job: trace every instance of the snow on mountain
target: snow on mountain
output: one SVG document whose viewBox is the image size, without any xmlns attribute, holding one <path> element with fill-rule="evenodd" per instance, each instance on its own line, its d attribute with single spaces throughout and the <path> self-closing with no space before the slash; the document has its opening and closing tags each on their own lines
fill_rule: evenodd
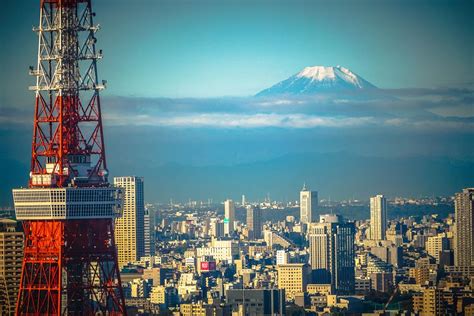
<svg viewBox="0 0 474 316">
<path fill-rule="evenodd" d="M 334 67 L 332 66 L 314 66 L 312 67 L 307 67 L 298 73 L 278 83 L 267 89 L 263 90 L 256 95 L 259 96 L 267 96 L 287 94 L 288 95 L 303 95 L 312 94 L 320 92 L 335 92 L 343 90 L 374 89 L 376 87 L 358 75 L 346 68 L 339 66 Z"/>
</svg>

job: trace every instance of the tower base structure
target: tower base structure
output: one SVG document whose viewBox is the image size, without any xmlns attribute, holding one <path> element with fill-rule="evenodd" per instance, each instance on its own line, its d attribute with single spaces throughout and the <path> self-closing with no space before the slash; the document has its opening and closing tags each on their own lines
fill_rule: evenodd
<svg viewBox="0 0 474 316">
<path fill-rule="evenodd" d="M 23 222 L 25 238 L 21 282 L 16 313 L 18 315 L 126 315 L 126 310 L 117 261 L 117 253 L 114 238 L 114 220 L 112 216 L 120 207 L 120 189 L 109 187 L 105 188 L 70 188 L 22 189 L 14 190 L 14 198 L 17 215 Z M 98 218 L 91 218 L 91 212 L 95 212 Z"/>
</svg>

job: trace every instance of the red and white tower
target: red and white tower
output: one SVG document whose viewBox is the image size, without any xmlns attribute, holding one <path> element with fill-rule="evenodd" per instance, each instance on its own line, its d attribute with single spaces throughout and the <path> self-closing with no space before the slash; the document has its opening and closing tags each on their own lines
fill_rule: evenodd
<svg viewBox="0 0 474 316">
<path fill-rule="evenodd" d="M 29 189 L 13 189 L 13 194 L 17 219 L 23 221 L 25 239 L 21 281 L 16 313 L 20 315 L 125 315 L 126 311 L 117 262 L 117 253 L 114 238 L 114 218 L 121 215 L 122 194 L 120 189 L 109 185 L 101 117 L 100 90 L 104 88 L 105 82 L 99 83 L 96 63 L 103 55 L 95 48 L 98 25 L 93 24 L 94 13 L 91 6 L 91 0 L 40 0 L 40 25 L 35 29 L 39 38 L 37 68 L 31 67 L 30 73 L 36 77 L 36 85 L 30 88 L 36 96 Z"/>
</svg>

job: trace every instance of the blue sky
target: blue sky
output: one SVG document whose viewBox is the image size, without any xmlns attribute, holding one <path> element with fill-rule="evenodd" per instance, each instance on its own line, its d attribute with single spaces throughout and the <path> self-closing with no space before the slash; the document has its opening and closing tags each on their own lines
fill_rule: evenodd
<svg viewBox="0 0 474 316">
<path fill-rule="evenodd" d="M 97 15 L 95 21 L 103 26 L 98 35 L 98 46 L 104 50 L 105 57 L 100 65 L 101 77 L 108 80 L 110 86 L 105 95 L 164 97 L 195 97 L 252 95 L 309 65 L 342 65 L 351 69 L 379 87 L 388 88 L 455 86 L 472 81 L 474 24 L 472 1 L 367 1 L 284 1 L 280 0 L 242 1 L 125 1 L 98 0 L 93 3 Z M 28 102 L 31 97 L 24 88 L 32 81 L 27 75 L 28 65 L 35 64 L 37 39 L 30 27 L 38 22 L 38 1 L 6 2 L 2 7 L 2 42 L 7 43 L 0 52 L 4 74 L 1 78 L 1 98 L 9 103 Z"/>
<path fill-rule="evenodd" d="M 145 175 L 147 201 L 158 201 L 237 197 L 242 193 L 255 200 L 269 193 L 276 198 L 297 198 L 298 189 L 304 181 L 319 191 L 322 197 L 367 199 L 370 194 L 411 195 L 451 194 L 465 187 L 474 185 L 474 152 L 471 147 L 474 136 L 474 67 L 473 60 L 474 6 L 472 1 L 297 1 L 268 0 L 254 1 L 151 1 L 97 0 L 92 3 L 97 15 L 94 22 L 101 24 L 97 46 L 104 51 L 104 59 L 99 62 L 99 77 L 108 81 L 108 88 L 102 94 L 107 155 L 112 175 Z M 0 19 L 2 48 L 0 52 L 0 141 L 4 150 L 0 156 L 0 206 L 10 203 L 10 188 L 26 184 L 29 166 L 34 95 L 26 89 L 34 80 L 27 74 L 28 66 L 36 64 L 37 38 L 30 28 L 39 22 L 39 0 L 3 3 Z M 283 98 L 254 98 L 254 94 L 311 65 L 343 65 L 383 90 L 380 95 L 352 99 L 344 95 L 324 95 Z"/>
</svg>

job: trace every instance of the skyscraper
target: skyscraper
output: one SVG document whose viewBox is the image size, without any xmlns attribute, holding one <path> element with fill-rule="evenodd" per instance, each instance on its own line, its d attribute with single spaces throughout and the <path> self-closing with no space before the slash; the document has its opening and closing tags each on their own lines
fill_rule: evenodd
<svg viewBox="0 0 474 316">
<path fill-rule="evenodd" d="M 248 205 L 247 208 L 247 225 L 249 232 L 249 240 L 256 239 L 260 239 L 262 234 L 262 228 L 261 209 L 257 206 Z"/>
<path fill-rule="evenodd" d="M 300 193 L 300 221 L 306 224 L 317 221 L 318 194 L 317 191 L 311 191 L 306 187 L 305 183 Z"/>
<path fill-rule="evenodd" d="M 466 188 L 461 192 L 455 194 L 455 224 L 454 247 L 454 261 L 456 266 L 474 266 L 474 231 L 473 227 L 474 223 L 474 188 Z"/>
<path fill-rule="evenodd" d="M 354 264 L 355 254 L 354 244 L 355 232 L 355 227 L 353 223 L 346 223 L 341 221 L 339 216 L 330 216 L 322 215 L 319 223 L 312 223 L 309 227 L 309 240 L 311 268 L 313 269 L 316 283 L 332 284 L 337 292 L 353 292 L 355 284 Z"/>
<path fill-rule="evenodd" d="M 155 220 L 153 210 L 151 210 L 147 208 L 145 208 L 144 212 L 144 248 L 145 246 L 144 255 L 147 256 L 154 256 L 155 254 L 155 233 L 154 224 Z"/>
<path fill-rule="evenodd" d="M 234 202 L 229 199 L 225 201 L 224 205 L 225 209 L 224 228 L 224 234 L 227 235 L 231 235 L 234 231 L 235 211 Z"/>
<path fill-rule="evenodd" d="M 143 178 L 132 176 L 125 177 L 114 177 L 114 186 L 123 188 L 124 196 L 123 216 L 116 220 L 115 233 L 115 237 L 118 253 L 118 263 L 121 268 L 129 262 L 137 260 L 145 254 L 144 231 L 144 185 Z"/>
<path fill-rule="evenodd" d="M 378 195 L 370 198 L 370 239 L 375 240 L 386 240 L 387 216 L 387 205 L 386 198 L 382 195 Z"/>
<path fill-rule="evenodd" d="M 16 221 L 8 219 L 0 219 L 0 315 L 14 315 L 20 281 L 22 265 L 23 251 L 23 232 L 16 232 Z"/>
</svg>

